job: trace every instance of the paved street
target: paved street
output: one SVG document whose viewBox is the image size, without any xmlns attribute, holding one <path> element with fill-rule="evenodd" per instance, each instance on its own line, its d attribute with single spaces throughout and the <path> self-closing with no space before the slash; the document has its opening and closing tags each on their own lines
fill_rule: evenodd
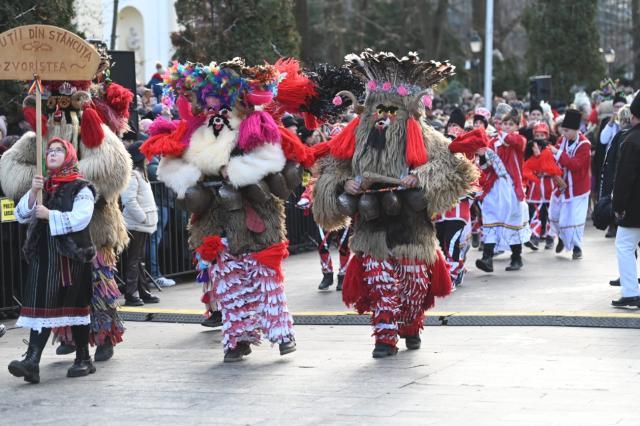
<svg viewBox="0 0 640 426">
<path fill-rule="evenodd" d="M 476 248 L 470 251 L 468 263 L 469 272 L 463 285 L 452 296 L 436 302 L 435 312 L 500 312 L 504 311 L 531 312 L 577 311 L 586 312 L 622 312 L 610 307 L 610 301 L 619 297 L 619 289 L 608 285 L 609 280 L 618 276 L 613 239 L 605 239 L 603 233 L 590 227 L 586 231 L 583 260 L 571 261 L 571 253 L 558 255 L 552 250 L 533 252 L 527 248 L 523 249 L 525 266 L 520 272 L 507 272 L 503 270 L 509 263 L 509 254 L 498 256 L 494 263 L 495 273 L 486 275 L 475 267 L 475 259 L 482 256 Z M 310 252 L 292 256 L 285 261 L 286 277 L 285 285 L 291 310 L 296 313 L 326 311 L 342 312 L 346 310 L 334 285 L 330 291 L 318 291 L 317 286 L 322 276 L 317 253 Z M 162 303 L 155 305 L 147 305 L 151 309 L 188 309 L 203 310 L 200 300 L 201 290 L 199 284 L 187 283 L 166 290 L 159 294 Z M 337 264 L 337 250 L 333 250 L 334 264 Z"/>
<path fill-rule="evenodd" d="M 86 378 L 68 379 L 64 376 L 73 356 L 57 357 L 50 346 L 43 358 L 40 385 L 28 385 L 4 372 L 0 376 L 0 411 L 5 425 L 32 424 L 70 424 L 75 425 L 132 424 L 196 424 L 307 425 L 328 424 L 351 425 L 427 424 L 464 425 L 638 425 L 639 364 L 640 344 L 637 330 L 558 328 L 518 328 L 430 327 L 425 331 L 424 349 L 414 352 L 401 351 L 394 359 L 375 360 L 370 357 L 371 343 L 368 326 L 307 326 L 298 328 L 299 352 L 281 358 L 270 345 L 262 345 L 246 360 L 237 364 L 223 364 L 219 332 L 206 330 L 197 325 L 145 323 L 129 323 L 126 342 L 117 348 L 115 359 L 99 365 L 97 373 Z M 23 353 L 25 332 L 10 331 L 0 342 L 0 358 L 3 364 Z"/>
<path fill-rule="evenodd" d="M 426 327 L 422 350 L 415 352 L 402 351 L 394 359 L 372 360 L 372 340 L 369 326 L 297 326 L 298 352 L 282 358 L 268 343 L 259 347 L 248 359 L 236 365 L 222 364 L 221 332 L 192 324 L 171 324 L 155 322 L 127 322 L 126 342 L 116 348 L 116 356 L 88 378 L 68 379 L 64 376 L 73 356 L 57 357 L 52 346 L 46 350 L 41 367 L 42 384 L 29 386 L 5 372 L 0 374 L 0 409 L 4 424 L 146 424 L 194 424 L 307 425 L 326 424 L 355 425 L 399 424 L 550 425 L 637 425 L 640 412 L 636 395 L 640 394 L 640 341 L 637 329 L 610 329 L 555 327 Z M 520 273 L 504 273 L 507 256 L 498 259 L 494 276 L 479 273 L 472 265 L 464 286 L 438 305 L 435 312 L 525 313 L 572 312 L 585 316 L 636 315 L 636 310 L 615 310 L 608 305 L 618 291 L 606 282 L 617 275 L 612 241 L 590 228 L 587 233 L 584 260 L 574 262 L 550 252 L 526 253 L 524 270 Z M 337 291 L 317 292 L 319 276 L 316 253 L 307 253 L 287 259 L 287 290 L 291 309 L 300 316 L 314 313 L 337 314 L 346 312 Z M 144 310 L 202 313 L 199 287 L 187 281 L 160 293 L 161 304 L 145 306 Z M 0 341 L 0 362 L 4 364 L 24 353 L 26 332 L 12 328 Z M 472 250 L 470 265 L 479 254 Z"/>
</svg>

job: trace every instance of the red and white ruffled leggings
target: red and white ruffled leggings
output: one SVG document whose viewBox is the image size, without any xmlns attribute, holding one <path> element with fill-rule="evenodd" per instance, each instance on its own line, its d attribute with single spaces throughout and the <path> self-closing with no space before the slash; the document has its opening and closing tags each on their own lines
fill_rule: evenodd
<svg viewBox="0 0 640 426">
<path fill-rule="evenodd" d="M 294 340 L 293 323 L 292 316 L 288 310 L 285 296 L 282 276 L 274 269 L 263 265 L 257 261 L 249 254 L 235 256 L 225 251 L 219 254 L 216 262 L 212 263 L 209 269 L 209 277 L 222 312 L 223 326 L 223 344 L 225 352 L 235 348 L 239 342 L 248 342 L 252 344 L 259 344 L 263 333 L 271 343 L 287 343 Z"/>
<path fill-rule="evenodd" d="M 373 335 L 377 342 L 396 345 L 399 337 L 415 336 L 423 329 L 424 310 L 432 304 L 433 299 L 430 293 L 430 281 L 425 263 L 413 262 L 392 258 L 382 261 L 375 259 L 370 256 L 365 256 L 363 262 L 365 283 L 369 290 L 368 297 L 372 314 Z"/>
</svg>

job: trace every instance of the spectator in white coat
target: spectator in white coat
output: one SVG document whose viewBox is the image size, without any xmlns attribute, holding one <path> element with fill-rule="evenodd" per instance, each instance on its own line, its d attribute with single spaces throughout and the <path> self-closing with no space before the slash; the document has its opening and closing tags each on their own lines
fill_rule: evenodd
<svg viewBox="0 0 640 426">
<path fill-rule="evenodd" d="M 149 236 L 155 232 L 158 220 L 158 211 L 147 175 L 145 160 L 144 156 L 140 151 L 141 142 L 135 142 L 127 148 L 133 160 L 133 166 L 132 175 L 128 187 L 121 195 L 121 200 L 124 208 L 123 213 L 126 225 L 131 237 L 129 246 L 124 254 L 125 272 L 125 306 L 140 306 L 146 303 L 159 303 L 159 298 L 151 294 L 149 290 L 143 267 L 146 244 Z"/>
</svg>

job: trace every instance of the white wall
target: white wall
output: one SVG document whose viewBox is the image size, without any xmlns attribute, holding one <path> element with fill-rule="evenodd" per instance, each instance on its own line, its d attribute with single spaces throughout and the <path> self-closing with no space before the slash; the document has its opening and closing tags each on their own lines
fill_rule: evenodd
<svg viewBox="0 0 640 426">
<path fill-rule="evenodd" d="M 141 44 L 141 48 L 136 52 L 137 72 L 137 79 L 141 82 L 146 83 L 155 70 L 154 62 L 159 61 L 166 65 L 173 53 L 173 49 L 170 39 L 170 33 L 178 28 L 174 6 L 175 0 L 120 0 L 118 5 L 119 13 L 119 23 L 117 27 L 116 44 L 118 49 L 131 50 L 127 47 L 127 38 L 132 38 L 127 25 L 131 26 L 137 11 L 142 18 L 141 28 L 135 28 L 139 31 L 136 36 Z M 113 12 L 113 0 L 76 0 L 77 22 L 80 28 L 90 37 L 101 39 L 109 45 L 112 26 Z"/>
</svg>

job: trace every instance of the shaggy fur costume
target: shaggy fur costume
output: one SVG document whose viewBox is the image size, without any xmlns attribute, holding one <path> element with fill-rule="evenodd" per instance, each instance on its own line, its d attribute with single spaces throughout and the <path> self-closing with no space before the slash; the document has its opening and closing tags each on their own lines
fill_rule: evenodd
<svg viewBox="0 0 640 426">
<path fill-rule="evenodd" d="M 417 336 L 421 330 L 424 309 L 432 307 L 435 296 L 447 296 L 451 290 L 451 282 L 444 259 L 439 249 L 432 217 L 457 203 L 459 198 L 470 192 L 479 174 L 475 166 L 465 157 L 449 152 L 447 139 L 423 122 L 424 108 L 422 100 L 426 88 L 453 72 L 451 65 L 432 62 L 422 62 L 414 53 L 400 59 L 389 53 L 374 53 L 368 50 L 359 55 L 347 55 L 347 64 L 366 82 L 367 94 L 364 104 L 355 107 L 362 112 L 357 120 L 346 127 L 342 134 L 327 143 L 331 145 L 331 156 L 320 163 L 320 176 L 314 188 L 313 214 L 316 221 L 323 228 L 338 229 L 349 220 L 338 211 L 337 198 L 343 193 L 346 180 L 362 177 L 366 172 L 400 179 L 410 174 L 417 178 L 419 191 L 427 201 L 427 208 L 418 211 L 405 204 L 397 215 L 388 215 L 380 205 L 379 217 L 367 221 L 362 214 L 356 213 L 352 220 L 353 234 L 349 245 L 356 254 L 348 267 L 343 289 L 343 300 L 348 304 L 355 304 L 359 312 L 371 310 L 376 342 L 395 346 L 399 336 Z"/>
</svg>

